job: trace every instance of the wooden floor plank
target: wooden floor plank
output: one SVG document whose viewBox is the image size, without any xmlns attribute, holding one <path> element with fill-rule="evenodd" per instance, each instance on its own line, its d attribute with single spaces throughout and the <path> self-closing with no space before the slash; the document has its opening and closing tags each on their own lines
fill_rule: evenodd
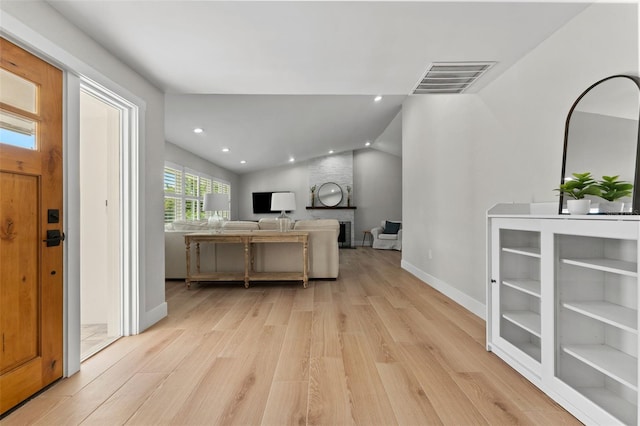
<svg viewBox="0 0 640 426">
<path fill-rule="evenodd" d="M 345 425 L 356 424 L 352 411 L 351 402 L 342 359 L 335 357 L 311 357 L 310 368 L 307 425 Z"/>
<path fill-rule="evenodd" d="M 533 425 L 527 415 L 523 412 L 509 399 L 509 395 L 495 386 L 483 373 L 457 373 L 452 376 L 455 381 L 461 389 L 473 404 L 482 414 L 485 420 L 492 425 L 498 424 L 521 425 Z"/>
<path fill-rule="evenodd" d="M 156 387 L 166 378 L 166 374 L 160 373 L 136 373 L 120 388 L 108 399 L 87 417 L 81 424 L 86 425 L 123 424 L 129 419 L 144 402 Z"/>
<path fill-rule="evenodd" d="M 352 410 L 356 423 L 363 425 L 389 425 L 397 423 L 389 398 L 378 372 L 375 361 L 363 336 L 356 334 L 345 334 L 343 338 L 343 360 L 345 373 L 352 403 Z"/>
<path fill-rule="evenodd" d="M 293 289 L 283 289 L 279 292 L 269 316 L 266 321 L 266 325 L 287 325 L 292 312 L 296 291 Z"/>
<path fill-rule="evenodd" d="M 72 397 L 69 396 L 47 396 L 42 394 L 29 401 L 6 418 L 1 421 L 0 422 L 3 426 L 20 426 L 33 424 L 45 416 L 57 405 Z"/>
<path fill-rule="evenodd" d="M 285 336 L 274 378 L 277 381 L 303 381 L 308 383 L 309 363 L 311 344 L 312 313 L 304 311 L 296 311 L 292 312 Z"/>
<path fill-rule="evenodd" d="M 307 425 L 307 403 L 308 381 L 275 381 L 270 389 L 269 396 L 262 420 L 260 425 L 267 426 L 298 425 Z"/>
<path fill-rule="evenodd" d="M 408 425 L 421 424 L 437 425 L 442 424 L 442 422 L 422 387 L 411 373 L 407 371 L 400 363 L 381 363 L 376 366 L 383 383 L 387 394 L 391 400 L 391 405 L 399 424 L 404 424 Z"/>
<path fill-rule="evenodd" d="M 400 316 L 400 311 L 393 307 L 389 301 L 386 298 L 378 296 L 372 296 L 368 299 L 383 322 L 389 333 L 395 342 L 414 343 L 418 342 L 418 334 L 419 330 L 414 328 Z"/>
<path fill-rule="evenodd" d="M 493 354 L 484 350 L 485 322 L 400 268 L 400 252 L 367 248 L 340 251 L 340 276 L 335 280 L 311 280 L 306 290 L 296 283 L 257 284 L 246 290 L 241 283 L 224 284 L 199 283 L 189 290 L 182 280 L 168 280 L 165 285 L 169 316 L 140 335 L 122 338 L 83 363 L 80 373 L 63 380 L 2 420 L 2 424 L 75 425 L 79 424 L 176 425 L 389 425 L 562 424 L 575 425 L 578 421 Z"/>
<path fill-rule="evenodd" d="M 427 397 L 435 409 L 438 416 L 444 424 L 462 425 L 473 424 L 489 424 L 483 418 L 480 412 L 460 388 L 446 370 L 437 360 L 429 350 L 425 350 L 423 346 L 408 344 L 402 344 L 403 353 L 405 357 L 405 362 L 413 366 L 412 372 L 416 377 Z"/>
</svg>

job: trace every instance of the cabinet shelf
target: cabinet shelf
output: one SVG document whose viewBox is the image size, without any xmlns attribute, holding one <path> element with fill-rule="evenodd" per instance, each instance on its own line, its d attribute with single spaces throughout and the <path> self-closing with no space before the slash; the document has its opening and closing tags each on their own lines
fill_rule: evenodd
<svg viewBox="0 0 640 426">
<path fill-rule="evenodd" d="M 564 307 L 573 311 L 605 323 L 632 333 L 637 334 L 637 321 L 638 311 L 611 303 L 603 301 L 597 302 L 567 302 L 563 303 Z"/>
<path fill-rule="evenodd" d="M 637 270 L 637 263 L 603 258 L 588 258 L 582 259 L 566 258 L 561 260 L 565 264 L 573 265 L 596 270 L 634 277 L 638 277 Z"/>
<path fill-rule="evenodd" d="M 575 389 L 591 400 L 606 411 L 615 415 L 622 423 L 629 425 L 635 425 L 637 422 L 637 406 L 621 398 L 605 388 L 591 388 L 580 387 Z"/>
<path fill-rule="evenodd" d="M 538 313 L 531 311 L 522 311 L 504 311 L 502 316 L 505 319 L 519 327 L 536 336 L 537 337 L 541 337 L 541 333 L 540 316 Z"/>
<path fill-rule="evenodd" d="M 502 284 L 520 291 L 533 296 L 540 298 L 541 292 L 541 288 L 540 281 L 536 280 L 510 279 L 504 279 Z"/>
<path fill-rule="evenodd" d="M 520 342 L 522 343 L 514 343 L 514 345 L 524 352 L 530 357 L 535 360 L 539 362 L 540 360 L 540 355 L 541 351 L 540 346 L 536 346 L 535 344 L 531 343 L 526 343 Z"/>
<path fill-rule="evenodd" d="M 536 247 L 504 247 L 501 249 L 505 252 L 523 255 L 538 258 L 540 258 L 540 248 Z"/>
<path fill-rule="evenodd" d="M 638 360 L 634 357 L 613 348 L 607 345 L 567 345 L 562 348 L 564 352 L 570 355 L 633 390 L 637 392 L 637 368 Z"/>
</svg>

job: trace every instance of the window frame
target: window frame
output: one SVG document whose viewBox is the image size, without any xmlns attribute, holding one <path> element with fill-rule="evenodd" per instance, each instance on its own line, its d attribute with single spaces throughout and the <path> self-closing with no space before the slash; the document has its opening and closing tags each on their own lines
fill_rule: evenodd
<svg viewBox="0 0 640 426">
<path fill-rule="evenodd" d="M 164 166 L 163 180 L 164 192 L 164 224 L 171 223 L 175 221 L 199 221 L 207 219 L 206 213 L 203 209 L 203 202 L 206 191 L 216 193 L 231 194 L 231 184 L 223 179 L 217 178 L 202 172 L 169 161 L 165 161 Z M 168 168 L 177 175 L 175 192 L 167 191 L 167 182 L 166 178 Z M 166 200 L 174 200 L 173 218 L 167 216 Z M 230 205 L 228 210 L 219 211 L 219 214 L 226 219 L 230 219 Z M 194 191 L 187 191 L 192 184 Z M 197 214 L 193 215 L 195 210 Z"/>
</svg>

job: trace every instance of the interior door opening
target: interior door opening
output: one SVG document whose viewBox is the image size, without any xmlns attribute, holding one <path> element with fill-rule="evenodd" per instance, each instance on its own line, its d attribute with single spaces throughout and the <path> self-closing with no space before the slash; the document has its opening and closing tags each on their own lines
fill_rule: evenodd
<svg viewBox="0 0 640 426">
<path fill-rule="evenodd" d="M 80 94 L 80 283 L 81 354 L 80 359 L 85 360 L 123 335 L 123 282 L 121 270 L 122 248 L 121 203 L 121 151 L 123 131 L 123 110 L 107 98 L 104 94 L 94 90 L 89 85 L 82 84 Z"/>
</svg>

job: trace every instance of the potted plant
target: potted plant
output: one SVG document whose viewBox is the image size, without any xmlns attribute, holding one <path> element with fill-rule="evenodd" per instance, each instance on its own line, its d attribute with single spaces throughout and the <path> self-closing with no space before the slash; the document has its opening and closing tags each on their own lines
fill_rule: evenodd
<svg viewBox="0 0 640 426">
<path fill-rule="evenodd" d="M 566 195 L 570 198 L 567 202 L 567 208 L 570 214 L 585 214 L 589 213 L 591 200 L 585 198 L 586 195 L 600 196 L 601 190 L 597 183 L 592 177 L 590 172 L 583 173 L 572 173 L 573 178 L 567 179 L 565 183 L 561 184 L 556 190 Z"/>
<path fill-rule="evenodd" d="M 619 175 L 614 176 L 602 176 L 602 180 L 598 181 L 597 185 L 600 190 L 599 197 L 603 198 L 605 202 L 600 203 L 600 211 L 607 213 L 619 213 L 623 211 L 624 203 L 617 200 L 621 198 L 631 196 L 633 187 L 631 183 L 624 181 L 619 181 Z"/>
</svg>

